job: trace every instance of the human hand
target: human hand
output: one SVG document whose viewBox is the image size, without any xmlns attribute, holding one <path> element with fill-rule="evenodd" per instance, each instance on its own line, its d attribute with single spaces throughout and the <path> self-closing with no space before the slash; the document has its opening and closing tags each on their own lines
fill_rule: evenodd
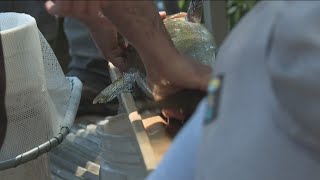
<svg viewBox="0 0 320 180">
<path fill-rule="evenodd" d="M 127 46 L 122 42 L 118 42 L 119 39 L 116 27 L 113 24 L 107 17 L 105 17 L 101 11 L 102 6 L 106 5 L 102 2 L 108 2 L 106 1 L 101 1 L 67 0 L 50 0 L 45 3 L 46 10 L 51 14 L 58 16 L 66 16 L 74 18 L 87 25 L 91 33 L 91 34 L 97 45 L 101 50 L 106 58 L 122 71 L 126 71 L 128 69 L 128 65 L 124 56 L 124 50 Z M 166 11 L 161 11 L 163 12 L 159 12 L 160 18 L 163 19 L 166 17 Z"/>
<path fill-rule="evenodd" d="M 55 1 L 50 0 L 45 3 L 45 7 L 50 14 L 58 16 L 65 16 L 74 18 L 83 23 L 88 27 L 95 42 L 100 49 L 103 53 L 106 59 L 111 62 L 122 70 L 126 69 L 126 63 L 124 56 L 123 57 L 124 46 L 118 43 L 117 30 L 110 20 L 102 14 L 100 10 L 101 6 L 101 1 L 94 1 L 76 0 L 78 1 L 70 0 L 53 0 Z"/>
<path fill-rule="evenodd" d="M 109 1 L 110 3 L 102 9 L 105 15 L 116 25 L 118 29 L 130 42 L 137 50 L 140 56 L 146 70 L 148 84 L 153 93 L 155 100 L 160 100 L 183 89 L 196 89 L 206 91 L 211 75 L 211 67 L 210 67 L 197 63 L 182 56 L 175 47 L 161 19 L 156 14 L 157 9 L 152 1 Z M 163 113 L 169 117 L 179 119 L 185 119 L 185 116 L 175 109 L 163 110 Z M 187 14 L 181 13 L 174 18 L 181 18 Z"/>
<path fill-rule="evenodd" d="M 156 100 L 161 100 L 169 98 L 168 101 L 183 101 L 181 102 L 176 102 L 176 104 L 184 104 L 181 106 L 188 106 L 186 110 L 191 108 L 192 104 L 187 105 L 186 103 L 196 103 L 189 101 L 193 98 L 183 97 L 187 99 L 182 99 L 179 97 L 171 97 L 178 91 L 185 89 L 196 89 L 205 92 L 207 88 L 207 85 L 211 77 L 211 68 L 207 66 L 198 63 L 192 60 L 175 53 L 172 53 L 172 57 L 169 56 L 172 60 L 174 57 L 175 61 L 173 61 L 166 59 L 167 62 L 170 61 L 170 66 L 166 64 L 162 66 L 155 65 L 147 66 L 148 81 L 153 90 L 153 94 Z M 163 115 L 168 118 L 174 118 L 180 120 L 185 120 L 191 112 L 185 112 L 180 108 L 167 108 L 162 110 Z M 171 19 L 185 18 L 187 14 L 183 12 L 170 16 Z M 170 55 L 170 52 L 167 53 Z"/>
<path fill-rule="evenodd" d="M 186 58 L 180 55 L 181 56 L 171 57 L 175 59 L 173 62 L 170 62 L 170 65 L 165 64 L 147 68 L 147 77 L 150 88 L 152 91 L 156 101 L 159 101 L 171 97 L 171 95 L 184 89 L 191 89 L 200 90 L 206 92 L 209 81 L 211 77 L 211 67 L 207 66 Z M 167 109 L 169 108 L 162 109 L 162 113 L 165 117 L 170 118 L 181 120 L 185 120 L 190 112 L 183 112 L 180 107 Z M 173 98 L 186 103 L 196 103 L 189 100 L 187 96 L 186 99 L 181 99 Z M 176 104 L 181 104 L 181 102 L 177 102 Z M 192 104 L 188 105 L 192 107 Z"/>
<path fill-rule="evenodd" d="M 200 64 L 181 56 L 174 46 L 160 18 L 166 17 L 163 12 L 159 14 L 163 16 L 157 16 L 156 7 L 152 1 L 88 1 L 80 3 L 80 1 L 74 1 L 56 0 L 47 2 L 46 6 L 49 13 L 62 16 L 71 16 L 87 24 L 90 28 L 94 38 L 99 46 L 104 52 L 105 56 L 115 55 L 109 60 L 122 70 L 125 65 L 124 60 L 121 56 L 121 49 L 114 48 L 119 46 L 116 36 L 118 30 L 137 49 L 140 55 L 147 72 L 148 80 L 156 100 L 161 99 L 181 89 L 195 89 L 206 90 L 211 74 L 211 68 Z M 115 28 L 109 28 L 110 33 L 106 33 L 103 27 L 107 28 L 107 24 L 113 24 Z M 111 59 L 116 59 L 120 56 L 117 61 Z M 112 43 L 109 42 L 112 38 Z"/>
<path fill-rule="evenodd" d="M 100 20 L 105 18 L 105 17 L 101 11 L 101 10 L 106 4 L 107 0 L 103 1 L 91 0 L 90 1 L 86 0 L 49 0 L 45 2 L 45 7 L 48 12 L 49 13 L 53 15 L 60 16 L 66 16 L 74 18 L 84 23 L 89 24 L 93 23 L 100 19 Z M 166 17 L 166 12 L 162 10 L 159 14 L 162 20 Z"/>
<path fill-rule="evenodd" d="M 108 60 L 121 71 L 124 72 L 129 69 L 130 64 L 126 58 L 125 52 L 129 42 L 127 41 L 125 37 L 121 36 L 118 32 L 116 28 L 109 19 L 105 17 L 104 21 L 99 21 L 101 22 L 87 24 L 89 28 L 93 38 Z M 160 18 L 163 19 L 167 16 L 165 11 L 160 11 L 159 14 Z"/>
<path fill-rule="evenodd" d="M 103 19 L 104 17 L 101 12 L 101 7 L 102 1 L 94 0 L 86 1 L 88 0 L 50 0 L 46 1 L 45 6 L 46 10 L 52 15 L 59 16 L 66 16 L 74 18 L 86 24 L 92 22 L 92 20 L 95 21 L 99 20 L 101 18 Z"/>
</svg>

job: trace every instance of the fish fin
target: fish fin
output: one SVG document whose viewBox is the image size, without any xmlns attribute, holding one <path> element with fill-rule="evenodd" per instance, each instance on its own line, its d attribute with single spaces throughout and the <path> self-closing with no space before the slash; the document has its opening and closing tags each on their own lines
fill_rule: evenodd
<svg viewBox="0 0 320 180">
<path fill-rule="evenodd" d="M 117 95 L 112 94 L 116 92 L 112 91 L 114 85 L 112 84 L 111 84 L 102 91 L 94 98 L 93 103 L 93 104 L 102 103 L 106 103 L 114 99 Z"/>
<path fill-rule="evenodd" d="M 131 92 L 132 90 L 133 85 L 135 82 L 135 78 L 132 74 L 126 73 L 121 77 L 116 80 L 111 84 L 107 87 L 94 98 L 93 103 L 93 104 L 102 103 L 106 103 L 111 101 L 115 98 L 122 93 L 127 92 Z"/>
<path fill-rule="evenodd" d="M 190 1 L 187 13 L 186 19 L 187 21 L 200 24 L 201 23 L 203 8 L 203 0 L 190 0 Z"/>
</svg>

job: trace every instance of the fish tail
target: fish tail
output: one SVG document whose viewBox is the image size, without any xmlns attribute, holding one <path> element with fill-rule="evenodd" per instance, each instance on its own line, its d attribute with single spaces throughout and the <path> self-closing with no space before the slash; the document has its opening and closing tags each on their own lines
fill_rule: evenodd
<svg viewBox="0 0 320 180">
<path fill-rule="evenodd" d="M 129 92 L 133 91 L 132 90 L 132 88 L 135 82 L 135 75 L 130 73 L 125 73 L 124 75 L 116 80 L 111 84 L 107 87 L 94 98 L 93 103 L 93 104 L 102 103 L 106 103 L 111 101 L 116 97 L 122 93 Z"/>
</svg>

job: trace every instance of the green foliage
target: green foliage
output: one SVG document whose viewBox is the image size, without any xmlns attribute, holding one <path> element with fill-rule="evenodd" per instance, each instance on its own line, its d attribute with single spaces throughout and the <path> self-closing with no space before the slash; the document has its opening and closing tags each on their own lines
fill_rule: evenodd
<svg viewBox="0 0 320 180">
<path fill-rule="evenodd" d="M 189 4 L 190 1 L 188 0 L 178 0 L 178 4 L 181 11 L 182 12 L 187 12 Z"/>
<path fill-rule="evenodd" d="M 232 29 L 246 13 L 254 7 L 254 5 L 260 0 L 228 0 L 227 5 L 227 14 L 229 22 L 229 29 Z"/>
</svg>

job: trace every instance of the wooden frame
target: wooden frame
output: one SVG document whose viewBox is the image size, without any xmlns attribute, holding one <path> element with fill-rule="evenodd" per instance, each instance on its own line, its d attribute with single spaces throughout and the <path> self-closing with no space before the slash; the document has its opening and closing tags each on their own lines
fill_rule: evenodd
<svg viewBox="0 0 320 180">
<path fill-rule="evenodd" d="M 133 96 L 129 93 L 122 93 L 119 100 L 122 104 L 127 114 L 128 114 L 131 125 L 136 137 L 146 169 L 147 174 L 148 173 L 155 169 L 159 162 L 171 143 L 171 138 L 167 132 L 166 134 L 165 126 L 166 128 L 165 122 L 160 116 L 156 116 L 145 118 L 140 116 L 137 112 L 137 108 L 134 101 Z M 112 82 L 122 76 L 118 69 L 111 64 L 113 63 L 109 63 L 109 69 Z M 150 133 L 150 131 L 157 132 L 155 133 Z"/>
</svg>

